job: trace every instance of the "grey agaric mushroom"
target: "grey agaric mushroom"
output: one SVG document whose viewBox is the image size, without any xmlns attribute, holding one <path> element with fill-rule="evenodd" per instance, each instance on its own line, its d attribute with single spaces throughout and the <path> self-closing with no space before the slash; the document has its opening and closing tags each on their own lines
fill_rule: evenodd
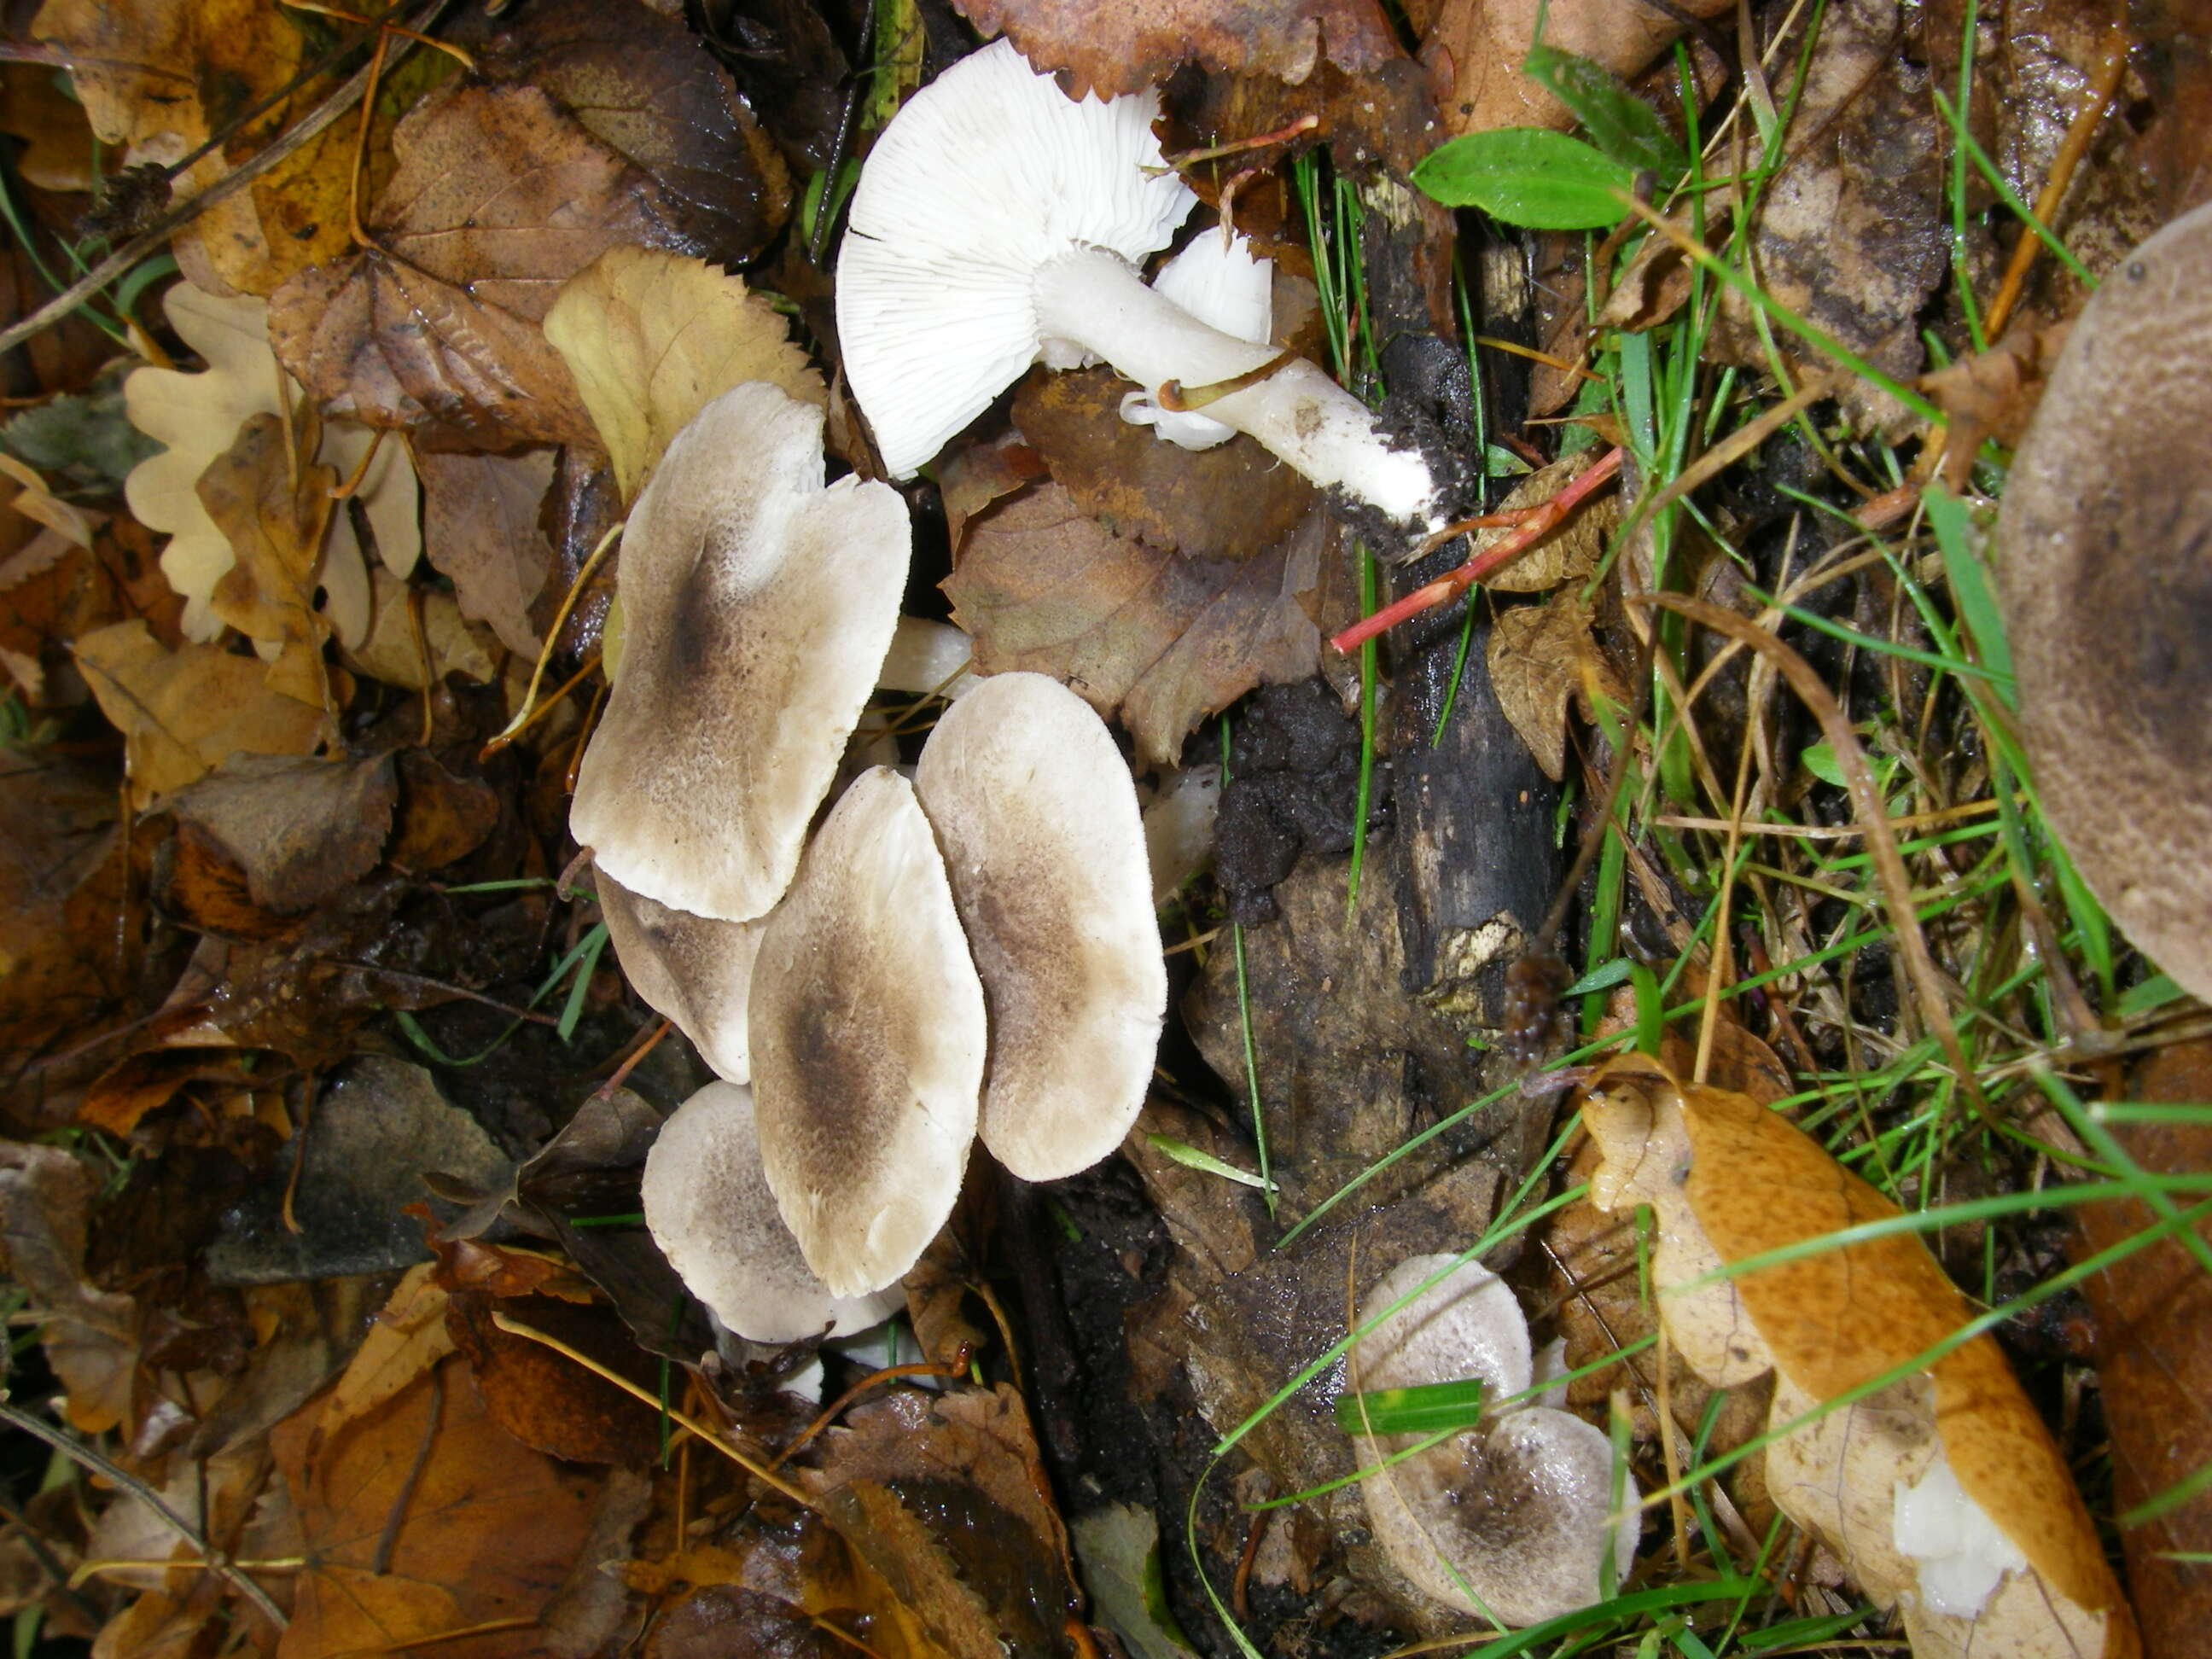
<svg viewBox="0 0 2212 1659">
<path fill-rule="evenodd" d="M 689 1097 L 665 1122 L 648 1155 L 642 1176 L 643 1213 L 654 1240 L 688 1288 L 730 1329 L 754 1342 L 781 1343 L 854 1332 L 886 1319 L 902 1303 L 896 1294 L 839 1298 L 809 1269 L 794 1237 L 781 1217 L 763 1176 L 751 1092 L 744 1087 L 717 1081 Z"/>
<path fill-rule="evenodd" d="M 988 677 L 942 716 L 919 759 L 915 789 L 939 844 L 988 1006 L 992 1050 L 979 1119 L 981 1140 L 1010 1171 L 1028 1181 L 1055 1180 L 1089 1167 L 1117 1147 L 1142 1108 L 1165 1012 L 1166 986 L 1143 826 L 1130 769 L 1097 714 L 1076 694 L 1048 677 L 1022 672 Z"/>
<path fill-rule="evenodd" d="M 750 382 L 715 398 L 677 435 L 635 507 L 623 535 L 620 580 L 626 623 L 622 672 L 582 763 L 570 817 L 573 835 L 624 888 L 662 905 L 719 921 L 745 921 L 766 914 L 792 879 L 809 822 L 830 783 L 894 634 L 910 550 L 904 501 L 887 485 L 847 477 L 824 489 L 821 411 L 763 382 Z"/>
<path fill-rule="evenodd" d="M 766 924 L 754 970 L 748 1020 L 762 1158 L 769 1185 L 809 1265 L 839 1297 L 863 1296 L 896 1281 L 912 1265 L 951 1212 L 975 1135 L 986 1054 L 985 1003 L 936 842 L 908 782 L 881 767 L 860 775 L 841 799 L 808 848 L 797 879 Z"/>
<path fill-rule="evenodd" d="M 1608 1558 L 1617 1581 L 1632 1563 L 1639 1528 L 1635 1484 L 1626 1475 L 1619 1520 L 1614 1520 L 1613 1454 L 1606 1435 L 1578 1417 L 1543 1405 L 1520 1405 L 1457 1435 L 1369 1477 L 1362 1487 L 1376 1539 L 1413 1586 L 1450 1607 L 1516 1627 L 1538 1623 L 1595 1603 L 1606 1593 L 1601 1573 Z M 1359 1310 L 1362 1327 L 1441 1273 L 1444 1276 L 1355 1341 L 1352 1374 L 1363 1392 L 1479 1378 L 1486 1402 L 1525 1394 L 1536 1378 L 1527 1322 L 1510 1289 L 1486 1269 L 1443 1255 L 1405 1259 L 1370 1291 Z M 1364 1462 L 1371 1463 L 1419 1440 L 1414 1435 L 1363 1437 Z"/>
<path fill-rule="evenodd" d="M 2006 634 L 2017 676 L 2021 724 L 2039 799 L 2085 881 L 2132 940 L 2194 996 L 2212 1001 L 2212 204 L 2163 228 L 2110 273 L 2076 320 L 2014 463 L 2001 506 L 1996 538 Z"/>
<path fill-rule="evenodd" d="M 763 922 L 727 922 L 674 909 L 624 889 L 603 869 L 594 872 L 597 900 L 611 944 L 629 981 L 639 997 L 688 1036 L 718 1077 L 726 1083 L 744 1084 L 750 1079 L 746 1009 Z"/>
<path fill-rule="evenodd" d="M 891 474 L 909 477 L 1036 360 L 1060 369 L 1101 359 L 1155 396 L 1170 380 L 1193 389 L 1240 379 L 1275 363 L 1276 349 L 1211 328 L 1146 285 L 1134 263 L 1164 246 L 1196 199 L 1164 162 L 1151 125 L 1159 111 L 1156 94 L 1073 101 L 1000 40 L 955 64 L 909 100 L 878 137 L 854 193 L 837 273 L 836 310 L 846 371 Z M 1411 526 L 1434 527 L 1441 494 L 1425 458 L 1387 441 L 1367 407 L 1310 362 L 1291 358 L 1252 384 L 1206 404 L 1207 416 L 1246 433 L 1300 472 Z"/>
</svg>

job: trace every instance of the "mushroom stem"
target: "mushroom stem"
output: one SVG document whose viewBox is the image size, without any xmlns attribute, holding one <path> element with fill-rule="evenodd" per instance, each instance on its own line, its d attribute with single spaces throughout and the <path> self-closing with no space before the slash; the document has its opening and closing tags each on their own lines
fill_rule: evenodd
<svg viewBox="0 0 2212 1659">
<path fill-rule="evenodd" d="M 1267 365 L 1278 356 L 1274 346 L 1243 341 L 1204 324 L 1148 287 L 1128 261 L 1104 249 L 1085 247 L 1054 258 L 1038 268 L 1034 282 L 1035 308 L 1048 362 L 1061 365 L 1085 356 L 1098 357 L 1154 393 L 1168 380 L 1201 386 L 1232 380 Z M 1392 447 L 1365 404 L 1302 357 L 1249 386 L 1208 404 L 1206 416 L 1243 432 L 1320 486 L 1336 486 L 1396 520 L 1428 531 L 1439 524 L 1437 487 L 1426 460 L 1415 450 Z"/>
</svg>

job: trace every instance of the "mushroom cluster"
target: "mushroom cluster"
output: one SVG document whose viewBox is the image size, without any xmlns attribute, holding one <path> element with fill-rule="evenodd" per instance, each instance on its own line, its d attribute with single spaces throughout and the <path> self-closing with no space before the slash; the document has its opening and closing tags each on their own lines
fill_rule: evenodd
<svg viewBox="0 0 2212 1659">
<path fill-rule="evenodd" d="M 626 629 L 619 673 L 580 773 L 571 830 L 592 854 L 609 938 L 638 994 L 689 1036 L 722 1081 L 686 1101 L 665 1127 L 645 1181 L 647 1224 L 690 1287 L 740 1335 L 769 1342 L 849 1327 L 907 1272 L 951 1212 L 976 1135 L 1018 1176 L 1054 1180 L 1087 1167 L 1118 1146 L 1142 1104 L 1167 996 L 1145 837 L 1130 770 L 1098 715 L 1055 680 L 1023 672 L 972 682 L 936 725 L 911 781 L 890 766 L 866 770 L 807 835 L 894 647 L 908 552 L 904 504 L 885 484 L 823 481 L 820 410 L 755 382 L 713 400 L 673 441 L 624 530 L 621 574 Z M 898 679 L 959 673 L 963 664 L 933 638 L 887 672 Z"/>
<path fill-rule="evenodd" d="M 1389 441 L 1365 405 L 1308 360 L 1281 357 L 1268 342 L 1213 325 L 1175 300 L 1177 289 L 1202 286 L 1200 271 L 1147 287 L 1137 264 L 1167 245 L 1197 200 L 1164 160 L 1152 126 L 1160 110 L 1156 93 L 1073 101 L 1001 39 L 956 64 L 906 102 L 878 137 L 855 189 L 840 258 L 836 308 L 846 371 L 890 473 L 909 477 L 1037 360 L 1060 369 L 1102 360 L 1144 389 L 1152 406 L 1173 410 L 1163 386 L 1221 387 L 1203 417 L 1224 431 L 1242 431 L 1321 487 L 1334 487 L 1407 530 L 1431 530 L 1442 521 L 1443 492 L 1426 458 Z"/>
<path fill-rule="evenodd" d="M 1617 1496 L 1613 1450 L 1605 1434 L 1580 1418 L 1543 1403 L 1507 1404 L 1478 1427 L 1416 1452 L 1367 1479 L 1362 1489 L 1376 1537 L 1399 1570 L 1421 1592 L 1463 1612 L 1517 1628 L 1592 1606 L 1607 1594 L 1606 1569 L 1617 1583 L 1632 1564 L 1640 1529 L 1637 1486 L 1625 1470 Z M 1473 1378 L 1481 1381 L 1485 1401 L 1516 1401 L 1540 1380 L 1526 1320 L 1510 1288 L 1481 1265 L 1435 1254 L 1404 1259 L 1367 1293 L 1352 1356 L 1354 1376 L 1362 1390 L 1401 1389 Z M 1361 1436 L 1364 1463 L 1374 1464 L 1419 1442 L 1415 1435 Z"/>
</svg>

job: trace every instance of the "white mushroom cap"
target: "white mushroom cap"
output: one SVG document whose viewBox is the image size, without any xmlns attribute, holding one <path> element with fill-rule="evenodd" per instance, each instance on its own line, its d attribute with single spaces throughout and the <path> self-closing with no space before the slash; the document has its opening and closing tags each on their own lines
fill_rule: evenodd
<svg viewBox="0 0 2212 1659">
<path fill-rule="evenodd" d="M 992 1048 L 979 1124 L 983 1144 L 1015 1175 L 1030 1182 L 1059 1179 L 1089 1167 L 1118 1147 L 1143 1106 L 1164 1017 L 1167 988 L 1141 817 L 1129 768 L 1098 715 L 1078 696 L 1047 676 L 1022 672 L 989 677 L 939 720 L 919 760 L 915 788 L 939 843 L 988 1006 Z"/>
<path fill-rule="evenodd" d="M 754 1342 L 777 1343 L 860 1330 L 887 1318 L 901 1304 L 896 1294 L 836 1298 L 808 1268 L 796 1241 L 779 1214 L 763 1174 L 750 1091 L 718 1081 L 693 1094 L 664 1124 L 646 1162 L 642 1180 L 643 1212 L 654 1240 L 687 1286 L 727 1328 Z"/>
<path fill-rule="evenodd" d="M 701 916 L 739 922 L 764 915 L 792 879 L 808 823 L 829 786 L 892 638 L 908 561 L 909 533 L 903 500 L 888 486 L 848 477 L 824 489 L 821 410 L 757 381 L 719 396 L 678 434 L 635 507 L 623 537 L 621 583 L 626 627 L 622 673 L 583 762 L 570 817 L 573 833 L 605 872 L 634 893 Z"/>
<path fill-rule="evenodd" d="M 755 968 L 749 1023 L 763 1165 L 769 1184 L 809 1264 L 838 1296 L 861 1296 L 892 1284 L 910 1267 L 952 1211 L 974 1138 L 986 1053 L 985 1004 L 935 840 L 906 780 L 880 767 L 856 780 L 822 826 L 788 894 L 768 921 Z"/>
<path fill-rule="evenodd" d="M 1157 272 L 1151 284 L 1154 291 L 1206 324 L 1233 337 L 1257 344 L 1268 343 L 1273 333 L 1273 260 L 1254 258 L 1249 238 L 1224 228 L 1202 234 Z M 1121 417 L 1130 423 L 1152 426 L 1158 437 L 1193 451 L 1213 447 L 1236 435 L 1236 428 L 1200 413 L 1165 410 L 1157 402 L 1158 386 L 1126 394 L 1120 405 Z"/>
<path fill-rule="evenodd" d="M 972 673 L 973 641 L 964 630 L 948 623 L 902 615 L 891 646 L 878 671 L 877 683 L 880 689 L 907 694 L 941 696 L 949 701 L 961 697 L 981 683 Z"/>
<path fill-rule="evenodd" d="M 846 370 L 891 475 L 909 477 L 1038 358 L 1042 349 L 1032 295 L 1039 266 L 1073 246 L 1097 246 L 1135 262 L 1166 246 L 1197 198 L 1164 164 L 1151 125 L 1159 113 L 1157 94 L 1073 102 L 1002 38 L 955 64 L 911 98 L 878 137 L 855 188 L 839 260 L 836 307 Z"/>
<path fill-rule="evenodd" d="M 602 870 L 595 872 L 596 896 L 610 941 L 632 988 L 647 1005 L 669 1019 L 692 1042 L 719 1078 L 728 1084 L 745 1084 L 750 1078 L 746 1030 L 748 996 L 764 921 L 729 922 L 694 915 L 630 892 Z"/>
<path fill-rule="evenodd" d="M 1625 1577 L 1633 1559 L 1638 1530 L 1634 1481 L 1626 1484 L 1624 1521 L 1613 1526 L 1613 1449 L 1604 1434 L 1579 1418 L 1546 1406 L 1510 1407 L 1493 1423 L 1444 1441 L 1369 1478 L 1362 1487 L 1375 1534 L 1398 1569 L 1421 1591 L 1453 1607 L 1522 1627 L 1591 1605 L 1601 1597 L 1600 1568 L 1610 1548 L 1616 1577 Z M 1452 1267 L 1453 1257 L 1425 1255 L 1400 1263 L 1370 1291 L 1359 1311 L 1362 1325 L 1430 1278 L 1450 1268 L 1444 1279 L 1356 1342 L 1352 1372 L 1362 1389 L 1413 1387 L 1478 1376 L 1485 1384 L 1486 1401 L 1522 1393 L 1534 1375 L 1526 1322 L 1510 1289 L 1478 1263 Z M 1364 1461 L 1375 1462 L 1413 1441 L 1413 1436 L 1363 1437 Z"/>
</svg>

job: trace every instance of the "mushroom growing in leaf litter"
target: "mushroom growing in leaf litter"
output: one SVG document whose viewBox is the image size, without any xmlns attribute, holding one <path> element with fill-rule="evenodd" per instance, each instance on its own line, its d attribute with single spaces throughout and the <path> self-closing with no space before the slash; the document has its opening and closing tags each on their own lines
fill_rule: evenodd
<svg viewBox="0 0 2212 1659">
<path fill-rule="evenodd" d="M 2086 883 L 2130 939 L 2195 997 L 2212 1001 L 2212 203 L 2163 228 L 2111 271 L 2075 321 L 2014 465 L 2000 506 L 1996 538 L 2005 633 L 2017 677 L 2021 728 L 2040 801 Z"/>
<path fill-rule="evenodd" d="M 1389 442 L 1366 406 L 1314 364 L 1207 325 L 1146 284 L 1134 263 L 1164 246 L 1197 199 L 1165 163 L 1152 129 L 1158 94 L 1072 100 L 1001 39 L 958 62 L 908 100 L 877 138 L 854 195 L 837 272 L 836 311 L 846 370 L 890 472 L 908 477 L 1039 358 L 1057 369 L 1102 359 L 1153 396 L 1172 380 L 1188 392 L 1269 372 L 1205 405 L 1207 416 L 1245 433 L 1318 485 L 1334 486 L 1406 528 L 1435 528 L 1443 494 L 1424 456 Z"/>
<path fill-rule="evenodd" d="M 901 1304 L 901 1297 L 878 1293 L 849 1299 L 835 1297 L 811 1270 L 778 1210 L 763 1174 L 752 1095 L 743 1086 L 717 1081 L 691 1096 L 664 1122 L 646 1161 L 642 1179 L 643 1211 L 653 1239 L 687 1286 L 729 1329 L 754 1342 L 785 1343 L 824 1335 L 848 1334 L 888 1318 Z"/>
<path fill-rule="evenodd" d="M 1259 344 L 1269 343 L 1273 326 L 1273 260 L 1253 257 L 1249 238 L 1224 230 L 1202 234 L 1163 267 L 1152 282 L 1154 291 L 1207 325 L 1237 338 Z M 1177 410 L 1163 406 L 1150 391 L 1134 391 L 1122 398 L 1119 411 L 1124 422 L 1153 427 L 1157 436 L 1193 451 L 1215 447 L 1233 438 L 1236 429 L 1194 410 Z"/>
<path fill-rule="evenodd" d="M 611 946 L 633 989 L 652 1009 L 665 1017 L 693 1042 L 716 1075 L 726 1083 L 744 1084 L 750 1079 L 746 1019 L 754 959 L 758 951 L 763 922 L 727 922 L 674 909 L 624 889 L 603 869 L 594 872 L 596 897 Z"/>
<path fill-rule="evenodd" d="M 1474 1379 L 1482 1382 L 1486 1422 L 1368 1476 L 1361 1487 L 1376 1536 L 1398 1569 L 1422 1592 L 1455 1608 L 1518 1628 L 1593 1606 L 1607 1594 L 1606 1567 L 1615 1583 L 1625 1577 L 1634 1558 L 1640 1525 L 1636 1483 L 1623 1470 L 1619 1521 L 1614 1521 L 1614 1454 L 1606 1434 L 1576 1415 L 1540 1404 L 1510 1406 L 1494 1416 L 1488 1403 L 1527 1393 L 1536 1378 L 1528 1325 L 1511 1289 L 1481 1265 L 1437 1254 L 1404 1259 L 1370 1291 L 1358 1312 L 1362 1328 L 1403 1297 L 1413 1297 L 1354 1341 L 1351 1375 L 1363 1393 Z M 1360 1436 L 1363 1463 L 1371 1465 L 1419 1441 L 1418 1435 Z"/>
<path fill-rule="evenodd" d="M 763 1164 L 771 1191 L 811 1268 L 838 1297 L 861 1297 L 891 1285 L 909 1269 L 953 1209 L 974 1138 L 986 1055 L 985 1003 L 936 842 L 909 783 L 895 771 L 878 767 L 854 781 L 809 846 L 798 878 L 766 925 L 753 975 L 749 1030 Z"/>
<path fill-rule="evenodd" d="M 1059 1179 L 1090 1167 L 1119 1146 L 1143 1106 L 1164 1017 L 1167 988 L 1143 824 L 1129 768 L 1098 715 L 1074 692 L 1044 675 L 1020 672 L 988 677 L 942 716 L 919 759 L 915 788 L 940 847 L 988 1004 L 992 1050 L 979 1121 L 983 1143 L 1012 1174 L 1031 1182 Z"/>
<path fill-rule="evenodd" d="M 573 836 L 625 889 L 670 908 L 727 922 L 755 920 L 770 909 L 792 878 L 809 823 L 830 785 L 893 637 L 910 551 L 905 502 L 890 486 L 848 477 L 824 489 L 821 410 L 765 382 L 750 382 L 716 397 L 675 437 L 635 507 L 623 537 L 620 582 L 625 623 L 621 672 L 583 761 L 570 815 Z"/>
</svg>

